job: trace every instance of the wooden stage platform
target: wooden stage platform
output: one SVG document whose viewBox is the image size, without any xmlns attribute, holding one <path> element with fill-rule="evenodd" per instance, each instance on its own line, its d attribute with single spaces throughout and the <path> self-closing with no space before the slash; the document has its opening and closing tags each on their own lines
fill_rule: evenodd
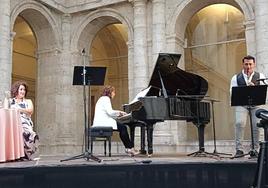
<svg viewBox="0 0 268 188">
<path fill-rule="evenodd" d="M 109 187 L 124 188 L 146 188 L 208 188 L 249 188 L 253 181 L 257 163 L 257 159 L 249 159 L 246 157 L 235 159 L 208 156 L 202 157 L 190 157 L 185 154 L 155 154 L 150 158 L 143 156 L 131 157 L 124 154 L 120 155 L 115 155 L 111 157 L 97 156 L 103 161 L 99 163 L 91 160 L 80 159 L 60 162 L 60 160 L 68 158 L 68 156 L 59 156 L 51 157 L 41 156 L 33 161 L 10 162 L 0 163 L 0 188 L 49 188 L 53 187 L 60 188 L 60 187 L 67 188 L 95 188 Z"/>
</svg>

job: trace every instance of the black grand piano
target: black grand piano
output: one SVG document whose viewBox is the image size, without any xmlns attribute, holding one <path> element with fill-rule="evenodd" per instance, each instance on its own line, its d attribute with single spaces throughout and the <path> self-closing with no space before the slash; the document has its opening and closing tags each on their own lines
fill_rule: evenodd
<svg viewBox="0 0 268 188">
<path fill-rule="evenodd" d="M 206 94 L 208 89 L 208 84 L 206 80 L 200 76 L 184 71 L 177 67 L 181 54 L 160 53 L 157 60 L 154 70 L 151 77 L 148 90 L 145 96 L 138 98 L 138 100 L 132 103 L 123 106 L 124 110 L 128 115 L 121 117 L 117 120 L 130 126 L 131 138 L 134 142 L 135 126 L 141 126 L 141 147 L 140 152 L 146 155 L 145 144 L 145 130 L 147 130 L 148 154 L 150 156 L 153 152 L 153 132 L 154 124 L 166 120 L 185 120 L 189 122 L 193 122 L 198 128 L 199 146 L 199 151 L 204 152 L 204 127 L 210 120 L 210 106 L 209 102 L 203 102 L 202 100 Z"/>
</svg>

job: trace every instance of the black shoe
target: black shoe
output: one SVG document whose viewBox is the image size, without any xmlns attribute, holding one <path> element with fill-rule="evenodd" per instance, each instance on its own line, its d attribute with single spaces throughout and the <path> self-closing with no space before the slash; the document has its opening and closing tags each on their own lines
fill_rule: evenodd
<svg viewBox="0 0 268 188">
<path fill-rule="evenodd" d="M 252 150 L 248 153 L 250 154 L 250 158 L 258 158 L 258 151 L 254 150 Z"/>
<path fill-rule="evenodd" d="M 244 154 L 245 153 L 241 150 L 237 150 L 235 156 L 233 157 L 242 157 Z"/>
</svg>

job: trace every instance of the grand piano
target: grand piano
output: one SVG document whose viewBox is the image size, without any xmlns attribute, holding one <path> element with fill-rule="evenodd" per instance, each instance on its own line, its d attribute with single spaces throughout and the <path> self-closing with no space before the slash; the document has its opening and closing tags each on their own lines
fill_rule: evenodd
<svg viewBox="0 0 268 188">
<path fill-rule="evenodd" d="M 155 123 L 167 120 L 185 120 L 188 122 L 192 122 L 198 128 L 199 146 L 199 151 L 204 152 L 204 130 L 205 126 L 210 120 L 210 106 L 209 102 L 202 101 L 208 90 L 208 84 L 206 80 L 200 76 L 184 71 L 177 67 L 181 54 L 160 53 L 154 68 L 145 96 L 139 98 L 135 101 L 129 104 L 123 106 L 124 110 L 128 115 L 121 117 L 117 120 L 128 125 L 129 125 L 131 138 L 134 142 L 135 126 L 141 126 L 141 153 L 146 154 L 145 145 L 145 133 L 147 130 L 148 155 L 153 154 L 153 131 Z"/>
</svg>

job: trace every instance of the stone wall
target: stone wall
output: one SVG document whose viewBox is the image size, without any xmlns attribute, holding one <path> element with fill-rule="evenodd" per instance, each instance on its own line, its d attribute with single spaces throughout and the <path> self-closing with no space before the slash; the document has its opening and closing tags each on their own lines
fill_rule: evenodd
<svg viewBox="0 0 268 188">
<path fill-rule="evenodd" d="M 137 92 L 146 87 L 158 53 L 163 52 L 171 52 L 184 54 L 185 43 L 184 38 L 185 29 L 190 18 L 199 10 L 214 3 L 218 3 L 218 0 L 201 0 L 197 1 L 179 0 L 156 0 L 102 1 L 94 3 L 90 1 L 61 1 L 3 0 L 6 2 L 1 4 L 0 19 L 1 36 L 0 41 L 0 72 L 3 77 L 0 82 L 0 94 L 10 87 L 11 77 L 11 64 L 10 51 L 12 47 L 12 41 L 10 34 L 16 17 L 20 15 L 28 22 L 36 36 L 38 45 L 38 70 L 36 98 L 37 114 L 36 122 L 37 130 L 41 138 L 42 154 L 48 155 L 63 154 L 74 154 L 80 151 L 83 144 L 83 113 L 77 113 L 83 111 L 82 93 L 80 89 L 71 86 L 73 66 L 80 64 L 82 60 L 81 49 L 85 47 L 88 53 L 95 35 L 101 28 L 114 23 L 122 23 L 127 27 L 128 37 L 128 57 L 129 99 L 133 98 Z M 266 65 L 268 38 L 267 23 L 267 0 L 256 0 L 255 7 L 252 1 L 226 0 L 225 2 L 239 8 L 245 15 L 246 34 L 249 52 L 256 52 L 259 68 L 268 72 Z M 186 128 L 184 122 L 167 122 L 156 125 L 154 134 L 156 151 L 165 151 L 169 152 L 186 151 L 190 143 L 186 143 Z M 122 152 L 122 144 L 114 143 L 117 147 L 114 152 Z M 184 57 L 182 56 L 179 66 L 184 69 Z M 256 9 L 256 21 L 254 15 L 254 9 Z"/>
</svg>

